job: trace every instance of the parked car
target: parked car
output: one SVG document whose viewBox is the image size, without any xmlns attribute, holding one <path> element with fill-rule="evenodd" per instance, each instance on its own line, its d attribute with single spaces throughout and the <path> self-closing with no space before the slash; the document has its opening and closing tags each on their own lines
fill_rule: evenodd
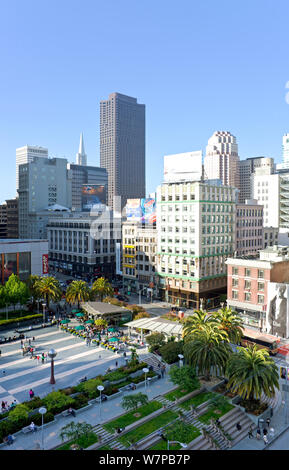
<svg viewBox="0 0 289 470">
<path fill-rule="evenodd" d="M 129 300 L 127 296 L 123 295 L 117 295 L 116 297 L 119 301 L 123 301 L 128 302 Z"/>
</svg>

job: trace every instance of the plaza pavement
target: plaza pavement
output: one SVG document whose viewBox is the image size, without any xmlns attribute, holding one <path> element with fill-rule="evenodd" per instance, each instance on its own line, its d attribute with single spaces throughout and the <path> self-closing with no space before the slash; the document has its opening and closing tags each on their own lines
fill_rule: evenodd
<svg viewBox="0 0 289 470">
<path fill-rule="evenodd" d="M 27 338 L 35 336 L 36 354 L 49 351 L 53 347 L 57 352 L 54 369 L 56 385 L 49 384 L 50 374 L 50 360 L 43 364 L 27 356 L 23 357 L 20 347 L 20 341 L 1 345 L 2 354 L 0 358 L 0 402 L 6 401 L 10 404 L 15 398 L 19 403 L 29 399 L 29 389 L 32 388 L 36 396 L 43 397 L 51 391 L 77 384 L 78 380 L 85 375 L 89 378 L 93 378 L 99 374 L 103 374 L 108 367 L 115 368 L 118 360 L 118 367 L 125 364 L 124 357 L 96 346 L 86 346 L 86 342 L 55 327 L 44 329 L 38 329 L 27 333 Z M 123 413 L 120 403 L 123 396 L 119 396 L 101 404 L 102 417 L 101 422 L 99 416 L 99 404 L 95 404 L 83 411 L 79 411 L 76 418 L 60 417 L 54 422 L 44 427 L 44 440 L 46 449 L 52 448 L 61 443 L 59 436 L 60 429 L 71 421 L 85 421 L 93 425 L 102 423 Z M 27 450 L 36 448 L 37 443 L 41 441 L 41 432 L 39 431 L 34 434 L 18 434 L 13 445 L 3 447 L 2 450 Z M 174 387 L 166 376 L 151 384 L 146 391 L 149 399 L 166 392 Z M 147 348 L 137 350 L 141 361 L 141 356 L 147 353 Z M 141 392 L 145 392 L 145 386 L 137 388 Z"/>
</svg>

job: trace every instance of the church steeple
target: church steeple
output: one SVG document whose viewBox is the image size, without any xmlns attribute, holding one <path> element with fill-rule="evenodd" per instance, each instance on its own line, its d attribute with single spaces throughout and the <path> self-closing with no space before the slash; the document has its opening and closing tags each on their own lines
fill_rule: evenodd
<svg viewBox="0 0 289 470">
<path fill-rule="evenodd" d="M 80 138 L 79 150 L 77 154 L 76 155 L 76 164 L 86 166 L 87 164 L 87 155 L 85 154 L 84 145 L 83 133 L 81 133 Z"/>
</svg>

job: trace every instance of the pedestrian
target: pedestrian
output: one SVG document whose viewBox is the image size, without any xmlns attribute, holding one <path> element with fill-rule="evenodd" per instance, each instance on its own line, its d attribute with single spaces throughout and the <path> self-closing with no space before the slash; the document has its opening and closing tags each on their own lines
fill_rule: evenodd
<svg viewBox="0 0 289 470">
<path fill-rule="evenodd" d="M 0 349 L 0 356 L 1 358 L 2 351 Z"/>
<path fill-rule="evenodd" d="M 29 427 L 32 432 L 36 432 L 37 428 L 35 425 L 33 421 L 32 421 Z"/>
<path fill-rule="evenodd" d="M 275 432 L 273 427 L 271 427 L 270 430 L 269 434 L 271 438 L 274 438 L 274 434 Z"/>
<path fill-rule="evenodd" d="M 101 359 L 101 353 L 99 356 L 99 359 Z"/>
<path fill-rule="evenodd" d="M 5 403 L 3 400 L 1 404 L 2 411 L 4 411 L 6 407 L 5 408 Z"/>
<path fill-rule="evenodd" d="M 6 371 L 4 370 L 2 370 L 2 375 L 5 376 Z"/>
<path fill-rule="evenodd" d="M 116 369 L 118 366 L 118 361 L 116 361 L 115 363 Z"/>
<path fill-rule="evenodd" d="M 37 355 L 37 364 L 39 364 L 39 361 L 40 357 L 41 356 Z"/>
<path fill-rule="evenodd" d="M 249 439 L 253 438 L 252 426 L 251 425 L 248 431 L 248 435 Z"/>
<path fill-rule="evenodd" d="M 31 346 L 31 339 L 29 339 L 28 342 L 29 346 Z"/>
<path fill-rule="evenodd" d="M 35 341 L 35 337 L 33 335 L 33 341 Z"/>
<path fill-rule="evenodd" d="M 270 425 L 271 420 L 269 416 L 266 420 L 266 422 L 269 429 Z"/>
<path fill-rule="evenodd" d="M 239 421 L 236 425 L 237 430 L 240 431 L 241 431 L 242 427 Z"/>
<path fill-rule="evenodd" d="M 268 440 L 267 435 L 264 435 L 263 438 L 264 444 L 267 445 L 268 444 Z"/>
<path fill-rule="evenodd" d="M 263 435 L 266 436 L 267 436 L 268 432 L 266 428 L 264 428 L 263 431 Z"/>
<path fill-rule="evenodd" d="M 23 346 L 23 340 L 21 340 L 20 344 L 21 342 L 21 349 Z"/>
<path fill-rule="evenodd" d="M 44 354 L 43 352 L 41 358 L 42 364 L 44 364 L 45 358 Z"/>
<path fill-rule="evenodd" d="M 29 391 L 30 400 L 31 399 L 34 397 L 34 392 L 31 388 Z"/>
<path fill-rule="evenodd" d="M 261 433 L 260 428 L 257 428 L 256 432 L 256 436 L 257 440 L 260 440 L 261 436 Z"/>
</svg>

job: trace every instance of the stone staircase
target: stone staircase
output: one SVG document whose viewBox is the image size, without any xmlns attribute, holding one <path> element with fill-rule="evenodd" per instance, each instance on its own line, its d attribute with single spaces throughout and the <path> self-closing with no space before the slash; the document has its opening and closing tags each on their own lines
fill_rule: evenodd
<svg viewBox="0 0 289 470">
<path fill-rule="evenodd" d="M 190 450 L 211 450 L 216 449 L 224 450 L 228 449 L 232 447 L 238 442 L 247 436 L 249 428 L 253 424 L 249 417 L 241 410 L 238 408 L 234 408 L 224 416 L 220 418 L 220 421 L 225 433 L 231 437 L 231 440 L 229 441 L 225 438 L 221 432 L 211 425 L 206 426 L 205 430 L 209 433 L 210 437 L 216 441 L 216 447 L 207 439 L 203 436 L 198 437 L 190 448 Z M 241 431 L 237 431 L 236 425 L 239 421 L 242 428 Z"/>
<path fill-rule="evenodd" d="M 148 366 L 152 366 L 153 370 L 156 372 L 160 372 L 160 368 L 158 366 L 161 362 L 161 364 L 165 364 L 159 360 L 154 354 L 150 353 L 149 353 L 141 356 L 142 361 L 146 362 Z"/>
<path fill-rule="evenodd" d="M 94 427 L 94 431 L 98 436 L 100 438 L 100 442 L 102 445 L 109 444 L 110 447 L 115 450 L 125 450 L 126 448 L 117 440 L 117 436 L 115 436 L 110 433 L 104 429 L 102 425 L 98 425 Z"/>
</svg>

